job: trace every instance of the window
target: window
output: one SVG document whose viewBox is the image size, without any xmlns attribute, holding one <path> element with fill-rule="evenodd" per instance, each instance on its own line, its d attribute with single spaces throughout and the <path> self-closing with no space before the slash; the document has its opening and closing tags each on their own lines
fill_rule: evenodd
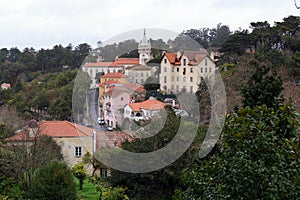
<svg viewBox="0 0 300 200">
<path fill-rule="evenodd" d="M 207 66 L 207 57 L 205 60 L 205 66 Z"/>
<path fill-rule="evenodd" d="M 174 90 L 174 85 L 171 85 L 171 90 Z"/>
<path fill-rule="evenodd" d="M 110 70 L 108 68 L 107 73 L 110 73 Z"/>
<path fill-rule="evenodd" d="M 190 73 L 193 73 L 193 68 L 190 68 Z"/>
<path fill-rule="evenodd" d="M 203 73 L 203 68 L 202 69 L 201 67 L 200 72 Z"/>
<path fill-rule="evenodd" d="M 205 68 L 205 73 L 207 73 L 207 68 Z"/>
<path fill-rule="evenodd" d="M 141 76 L 142 78 L 144 74 L 142 73 L 144 72 L 141 72 Z"/>
<path fill-rule="evenodd" d="M 193 86 L 190 86 L 190 93 L 193 93 Z"/>
<path fill-rule="evenodd" d="M 177 76 L 176 80 L 179 81 L 179 76 Z"/>
<path fill-rule="evenodd" d="M 167 59 L 165 57 L 164 61 L 165 65 L 167 63 Z"/>
<path fill-rule="evenodd" d="M 171 79 L 171 81 L 174 81 L 174 76 L 172 76 Z"/>
<path fill-rule="evenodd" d="M 75 149 L 75 156 L 77 157 L 81 157 L 82 155 L 82 147 L 80 146 L 76 146 Z"/>
<path fill-rule="evenodd" d="M 174 67 L 171 67 L 171 71 L 174 72 Z"/>
<path fill-rule="evenodd" d="M 136 79 L 135 81 L 136 85 L 138 83 L 138 79 Z"/>
<path fill-rule="evenodd" d="M 113 70 L 114 74 L 116 71 L 114 68 Z"/>
<path fill-rule="evenodd" d="M 186 66 L 186 59 L 183 59 L 183 65 Z"/>
<path fill-rule="evenodd" d="M 147 73 L 146 71 L 146 77 L 150 76 L 149 75 L 148 71 Z"/>
<path fill-rule="evenodd" d="M 193 77 L 190 77 L 190 82 L 193 82 Z"/>
<path fill-rule="evenodd" d="M 167 67 L 164 67 L 164 72 L 167 72 Z"/>
<path fill-rule="evenodd" d="M 179 68 L 177 68 L 177 72 L 179 72 Z"/>
<path fill-rule="evenodd" d="M 179 92 L 179 85 L 176 85 L 176 91 Z"/>
<path fill-rule="evenodd" d="M 123 101 L 123 97 L 121 97 L 121 101 Z"/>
<path fill-rule="evenodd" d="M 211 72 L 211 68 L 209 68 L 209 72 Z"/>
<path fill-rule="evenodd" d="M 168 77 L 164 76 L 164 83 L 167 83 L 167 78 Z"/>
<path fill-rule="evenodd" d="M 91 68 L 90 70 L 90 76 L 94 75 L 93 74 L 93 72 Z"/>
<path fill-rule="evenodd" d="M 183 68 L 183 75 L 187 74 L 186 73 L 186 68 Z"/>
<path fill-rule="evenodd" d="M 100 168 L 100 176 L 103 178 L 107 178 L 108 176 L 108 172 L 106 168 Z"/>
<path fill-rule="evenodd" d="M 96 69 L 96 75 L 98 73 L 98 69 Z"/>
<path fill-rule="evenodd" d="M 141 84 L 144 84 L 144 79 L 141 79 Z"/>
</svg>

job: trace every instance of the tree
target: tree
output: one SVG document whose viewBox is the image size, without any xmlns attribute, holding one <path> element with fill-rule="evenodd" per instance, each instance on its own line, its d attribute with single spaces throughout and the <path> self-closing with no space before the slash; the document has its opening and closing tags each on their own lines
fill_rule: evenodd
<svg viewBox="0 0 300 200">
<path fill-rule="evenodd" d="M 185 170 L 183 180 L 188 187 L 185 190 L 176 192 L 176 199 L 297 199 L 300 194 L 300 178 L 299 140 L 297 140 L 297 130 L 299 126 L 297 115 L 292 106 L 288 104 L 280 107 L 276 111 L 272 108 L 267 108 L 265 105 L 261 106 L 242 108 L 236 112 L 227 116 L 224 130 L 219 142 L 212 151 L 206 158 L 199 160 Z"/>
<path fill-rule="evenodd" d="M 75 164 L 72 169 L 73 171 L 74 176 L 79 180 L 79 189 L 82 190 L 84 178 L 85 180 L 87 176 L 86 172 L 87 174 L 87 171 L 86 170 L 83 163 L 81 162 L 76 164 Z"/>
<path fill-rule="evenodd" d="M 112 170 L 111 175 L 108 179 L 109 183 L 111 183 L 113 187 L 123 187 L 127 188 L 126 192 L 130 199 L 171 199 L 175 188 L 183 186 L 185 183 L 180 182 L 180 177 L 183 169 L 194 159 L 196 154 L 194 154 L 197 150 L 196 146 L 197 146 L 203 141 L 205 130 L 203 129 L 198 129 L 196 139 L 189 149 L 177 160 L 175 162 L 164 168 L 153 172 L 136 174 L 138 173 L 130 173 Z M 180 123 L 182 123 L 179 118 L 175 116 L 171 109 L 166 111 L 168 114 L 166 121 L 161 130 L 155 135 L 151 137 L 141 139 L 137 139 L 132 142 L 126 142 L 122 143 L 122 148 L 131 152 L 143 153 L 152 152 L 163 147 L 169 143 L 177 132 Z M 144 128 L 146 132 L 141 132 L 148 135 L 150 134 L 148 132 L 161 126 L 163 120 L 157 120 L 158 124 L 154 123 L 150 126 Z M 185 126 L 185 130 L 189 133 L 191 125 Z"/>
<path fill-rule="evenodd" d="M 253 107 L 257 105 L 261 105 L 265 104 L 268 107 L 277 107 L 282 102 L 282 98 L 279 97 L 283 89 L 282 85 L 282 81 L 280 77 L 279 78 L 274 71 L 272 75 L 272 73 L 269 64 L 264 62 L 264 60 L 260 60 L 254 59 L 251 64 L 254 68 L 254 72 L 248 81 L 246 85 L 242 86 L 241 93 L 243 97 L 243 103 L 244 107 L 248 106 Z"/>
<path fill-rule="evenodd" d="M 53 161 L 48 165 L 38 169 L 33 177 L 33 181 L 27 194 L 28 198 L 33 199 L 56 199 L 69 200 L 76 199 L 76 191 L 75 187 L 74 178 L 72 172 L 65 163 L 60 162 L 56 161 Z"/>
</svg>

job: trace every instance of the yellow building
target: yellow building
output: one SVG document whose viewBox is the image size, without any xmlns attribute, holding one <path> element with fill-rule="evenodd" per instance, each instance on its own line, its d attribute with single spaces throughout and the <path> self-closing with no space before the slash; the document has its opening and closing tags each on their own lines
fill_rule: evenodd
<svg viewBox="0 0 300 200">
<path fill-rule="evenodd" d="M 216 69 L 216 65 L 214 62 L 206 52 L 198 51 L 186 51 L 182 53 L 178 52 L 178 53 L 173 52 L 165 53 L 164 52 L 161 62 L 160 84 L 161 90 L 166 93 L 177 93 L 183 91 L 191 93 L 195 93 L 201 80 L 201 77 L 206 78 L 212 77 L 214 74 Z"/>
</svg>

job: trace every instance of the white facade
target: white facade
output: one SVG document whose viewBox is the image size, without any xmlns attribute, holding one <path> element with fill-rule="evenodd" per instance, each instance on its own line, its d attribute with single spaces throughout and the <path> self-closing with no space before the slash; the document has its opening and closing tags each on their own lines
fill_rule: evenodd
<svg viewBox="0 0 300 200">
<path fill-rule="evenodd" d="M 96 80 L 96 77 L 97 73 L 102 72 L 105 74 L 109 73 L 118 72 L 122 72 L 124 71 L 124 67 L 123 66 L 119 66 L 115 65 L 109 66 L 113 63 L 109 62 L 102 62 L 98 63 L 86 63 L 86 64 L 82 66 L 82 71 L 88 73 L 91 78 L 92 82 L 91 84 L 91 88 L 97 88 L 98 86 L 97 82 L 100 80 Z"/>
<path fill-rule="evenodd" d="M 214 75 L 216 68 L 215 64 L 208 55 L 202 52 L 184 52 L 183 54 L 173 53 L 165 53 L 161 61 L 161 67 L 160 80 L 161 90 L 167 93 L 178 93 L 184 91 L 190 93 L 194 93 L 198 90 L 198 86 L 201 80 L 201 77 L 206 78 L 212 77 Z"/>
</svg>

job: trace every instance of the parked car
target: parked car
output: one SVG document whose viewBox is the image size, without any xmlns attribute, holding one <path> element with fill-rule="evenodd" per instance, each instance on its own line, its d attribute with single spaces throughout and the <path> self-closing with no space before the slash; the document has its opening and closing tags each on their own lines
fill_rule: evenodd
<svg viewBox="0 0 300 200">
<path fill-rule="evenodd" d="M 112 126 L 107 126 L 106 130 L 107 128 L 107 131 L 113 131 L 113 130 Z"/>
<path fill-rule="evenodd" d="M 176 115 L 176 116 L 187 117 L 190 115 L 188 114 L 187 111 L 179 109 L 174 109 L 174 111 Z"/>
<path fill-rule="evenodd" d="M 104 119 L 98 119 L 98 124 L 101 125 L 105 125 L 105 123 Z"/>
</svg>

